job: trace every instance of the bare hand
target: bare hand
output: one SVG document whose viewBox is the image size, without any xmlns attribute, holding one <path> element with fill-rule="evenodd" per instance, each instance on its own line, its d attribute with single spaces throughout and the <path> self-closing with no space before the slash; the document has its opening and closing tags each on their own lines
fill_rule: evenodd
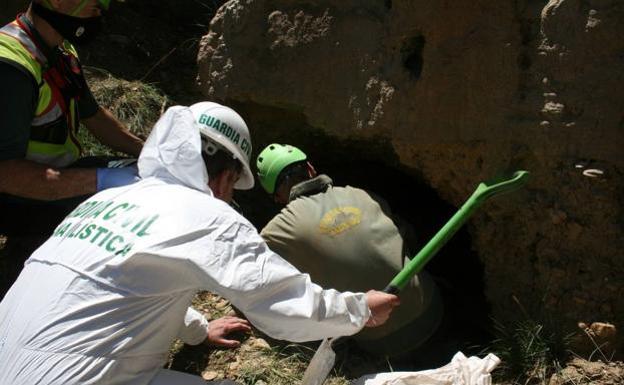
<svg viewBox="0 0 624 385">
<path fill-rule="evenodd" d="M 240 341 L 231 339 L 224 338 L 229 334 L 235 332 L 243 332 L 247 333 L 251 331 L 251 327 L 248 321 L 237 317 L 226 316 L 209 322 L 207 337 L 204 341 L 205 344 L 229 348 L 234 348 L 240 346 Z"/>
<path fill-rule="evenodd" d="M 398 306 L 400 304 L 400 300 L 396 295 L 388 294 L 384 292 L 373 290 L 371 290 L 366 293 L 366 300 L 371 312 L 371 316 L 365 325 L 367 327 L 375 327 L 381 325 L 387 321 L 394 307 Z"/>
</svg>

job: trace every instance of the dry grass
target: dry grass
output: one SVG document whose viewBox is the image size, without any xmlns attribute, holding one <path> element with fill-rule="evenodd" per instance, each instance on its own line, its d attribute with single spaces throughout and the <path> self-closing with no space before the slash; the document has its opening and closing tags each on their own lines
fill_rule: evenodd
<svg viewBox="0 0 624 385">
<path fill-rule="evenodd" d="M 153 126 L 169 103 L 167 97 L 154 86 L 137 81 L 128 81 L 114 77 L 103 70 L 87 67 L 85 71 L 93 94 L 100 105 L 108 109 L 135 134 L 143 138 L 147 137 Z M 85 151 L 84 156 L 111 155 L 119 155 L 100 143 L 83 127 L 80 132 L 79 136 Z"/>
</svg>

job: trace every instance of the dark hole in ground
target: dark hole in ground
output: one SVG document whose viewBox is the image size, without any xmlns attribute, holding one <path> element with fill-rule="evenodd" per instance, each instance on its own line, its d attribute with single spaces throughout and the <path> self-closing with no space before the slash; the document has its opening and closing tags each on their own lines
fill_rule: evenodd
<svg viewBox="0 0 624 385">
<path fill-rule="evenodd" d="M 413 226 L 419 237 L 414 248 L 417 252 L 447 221 L 458 210 L 441 199 L 433 189 L 422 182 L 415 174 L 402 169 L 397 158 L 388 142 L 377 138 L 366 140 L 337 140 L 308 125 L 304 115 L 292 109 L 280 109 L 246 103 L 242 104 L 229 101 L 225 103 L 233 106 L 247 121 L 251 127 L 254 146 L 253 168 L 255 172 L 255 156 L 269 143 L 285 143 L 294 145 L 303 149 L 319 172 L 328 174 L 337 186 L 350 185 L 371 191 L 387 200 L 391 208 Z M 489 331 L 489 309 L 485 301 L 483 275 L 483 268 L 472 248 L 470 236 L 463 227 L 428 264 L 427 270 L 435 276 L 447 299 L 453 322 L 445 332 L 446 342 L 438 347 L 437 352 L 426 353 L 427 361 L 407 356 L 393 362 L 393 369 L 427 369 L 448 363 L 456 351 L 461 350 L 466 354 L 474 354 L 478 352 L 475 346 L 486 347 L 491 338 Z M 236 197 L 248 218 L 260 229 L 281 209 L 257 186 L 253 191 L 237 193 Z"/>
<path fill-rule="evenodd" d="M 404 66 L 409 72 L 412 78 L 419 79 L 421 75 L 424 63 L 423 62 L 423 51 L 425 44 L 425 38 L 421 35 L 413 37 L 406 41 L 401 51 Z"/>
</svg>

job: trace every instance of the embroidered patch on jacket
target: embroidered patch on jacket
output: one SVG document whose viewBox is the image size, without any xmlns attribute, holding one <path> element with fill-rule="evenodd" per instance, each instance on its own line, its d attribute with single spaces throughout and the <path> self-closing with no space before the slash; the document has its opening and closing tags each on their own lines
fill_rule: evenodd
<svg viewBox="0 0 624 385">
<path fill-rule="evenodd" d="M 338 207 L 327 212 L 322 218 L 319 224 L 319 229 L 321 233 L 330 235 L 331 236 L 335 236 L 357 225 L 361 222 L 362 213 L 360 209 L 355 207 Z"/>
</svg>

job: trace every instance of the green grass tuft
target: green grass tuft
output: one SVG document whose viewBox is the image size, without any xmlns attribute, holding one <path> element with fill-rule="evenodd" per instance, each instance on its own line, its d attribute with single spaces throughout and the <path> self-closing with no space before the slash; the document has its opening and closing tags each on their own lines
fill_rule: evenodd
<svg viewBox="0 0 624 385">
<path fill-rule="evenodd" d="M 496 378 L 511 380 L 515 384 L 548 384 L 551 375 L 559 371 L 562 365 L 570 355 L 571 334 L 564 334 L 561 329 L 554 326 L 549 322 L 539 322 L 532 319 L 519 320 L 508 323 L 494 321 L 497 337 L 493 342 L 489 350 L 493 351 L 502 361 L 498 370 L 494 373 Z"/>
</svg>

